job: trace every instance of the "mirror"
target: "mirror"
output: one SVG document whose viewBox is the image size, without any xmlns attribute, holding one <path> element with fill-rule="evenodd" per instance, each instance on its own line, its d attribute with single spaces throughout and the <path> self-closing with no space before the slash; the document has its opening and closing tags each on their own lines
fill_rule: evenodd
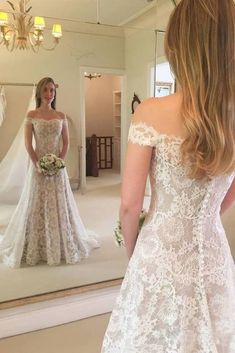
<svg viewBox="0 0 235 353">
<path fill-rule="evenodd" d="M 120 181 L 126 146 L 127 134 L 131 116 L 131 104 L 134 93 L 142 100 L 150 95 L 150 78 L 155 56 L 155 39 L 156 3 L 136 0 L 131 2 L 131 6 L 125 1 L 119 1 L 111 7 L 108 1 L 100 1 L 100 22 L 107 25 L 92 24 L 87 22 L 96 22 L 96 0 L 87 5 L 87 1 L 74 1 L 74 8 L 63 5 L 63 0 L 59 3 L 31 0 L 33 14 L 44 15 L 49 28 L 53 20 L 48 17 L 67 18 L 67 20 L 61 20 L 63 36 L 55 50 L 47 51 L 42 49 L 36 54 L 30 50 L 24 51 L 15 50 L 10 53 L 5 48 L 1 48 L 0 66 L 5 69 L 2 72 L 0 86 L 4 87 L 7 104 L 5 117 L 0 128 L 0 160 L 4 159 L 23 122 L 34 84 L 43 76 L 52 76 L 58 85 L 57 94 L 57 109 L 66 113 L 68 118 L 70 135 L 70 148 L 66 161 L 67 168 L 79 212 L 86 227 L 93 230 L 100 236 L 101 247 L 93 251 L 89 257 L 76 265 L 49 266 L 42 264 L 30 267 L 25 265 L 18 269 L 9 268 L 1 264 L 0 269 L 1 279 L 5 284 L 0 296 L 1 308 L 17 305 L 16 301 L 23 303 L 35 301 L 42 295 L 52 298 L 59 295 L 64 295 L 81 287 L 123 278 L 127 263 L 125 249 L 116 247 L 113 234 L 118 218 Z M 86 139 L 92 135 L 113 137 L 113 168 L 99 169 L 99 176 L 86 176 Z M 1 205 L 0 212 L 1 226 L 0 233 L 3 233 L 16 206 L 15 199 L 7 204 L 0 200 Z M 86 71 L 90 74 L 100 73 L 102 77 L 90 79 L 84 76 Z M 45 31 L 45 42 L 50 43 L 51 39 L 49 31 Z M 6 4 L 2 3 L 0 8 L 4 9 Z M 103 124 L 103 130 L 99 128 Z"/>
<path fill-rule="evenodd" d="M 141 100 L 153 95 L 153 84 L 161 94 L 172 89 L 173 83 L 167 86 L 160 84 L 169 82 L 158 78 L 158 71 L 153 75 L 156 66 L 166 62 L 163 46 L 164 34 L 159 32 L 165 29 L 170 14 L 173 9 L 174 1 L 161 0 L 150 2 L 135 0 L 128 2 L 124 0 L 116 2 L 111 6 L 108 0 L 100 1 L 99 20 L 107 25 L 90 24 L 97 23 L 96 2 L 72 1 L 69 7 L 65 5 L 65 0 L 58 2 L 51 2 L 31 0 L 31 4 L 34 12 L 45 16 L 49 26 L 52 21 L 50 17 L 67 19 L 61 20 L 63 36 L 57 48 L 52 51 L 41 50 L 36 54 L 31 51 L 19 51 L 7 52 L 5 48 L 1 48 L 0 65 L 2 69 L 0 86 L 4 87 L 7 101 L 6 116 L 0 128 L 0 161 L 6 155 L 24 119 L 33 85 L 43 76 L 52 76 L 58 85 L 57 96 L 57 108 L 68 115 L 70 138 L 70 148 L 66 162 L 71 184 L 81 217 L 86 227 L 95 231 L 101 238 L 101 247 L 91 253 L 89 258 L 76 265 L 49 266 L 42 264 L 33 267 L 23 266 L 18 269 L 12 269 L 0 264 L 1 282 L 5 284 L 1 291 L 0 300 L 2 308 L 17 305 L 17 300 L 22 299 L 21 304 L 39 300 L 41 294 L 50 298 L 71 293 L 84 286 L 101 284 L 121 279 L 125 272 L 127 261 L 124 249 L 115 247 L 113 232 L 117 224 L 119 203 L 120 182 L 126 147 L 128 130 L 131 116 L 131 103 L 135 92 Z M 98 170 L 99 176 L 87 176 L 86 138 L 90 138 L 94 134 L 98 137 L 112 137 L 112 153 L 108 150 L 106 158 L 108 162 L 113 158 L 113 165 L 108 164 L 103 168 Z M 6 226 L 15 207 L 15 202 L 0 206 L 1 234 Z M 225 223 L 230 239 L 235 226 L 233 210 L 226 216 Z M 101 77 L 89 79 L 85 74 L 100 73 Z M 46 31 L 45 40 L 51 41 L 50 33 Z M 105 153 L 101 151 L 100 163 Z M 232 252 L 235 248 L 231 240 Z M 146 205 L 150 201 L 146 196 Z M 0 8 L 6 6 L 1 3 Z"/>
</svg>

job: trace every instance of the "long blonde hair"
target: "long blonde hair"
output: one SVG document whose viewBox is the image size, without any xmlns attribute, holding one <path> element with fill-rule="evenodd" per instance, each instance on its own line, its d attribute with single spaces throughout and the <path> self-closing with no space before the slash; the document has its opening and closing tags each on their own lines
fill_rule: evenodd
<svg viewBox="0 0 235 353">
<path fill-rule="evenodd" d="M 198 179 L 226 174 L 235 170 L 235 5 L 233 0 L 182 0 L 171 15 L 165 39 L 165 51 L 171 67 L 182 90 L 183 97 L 182 108 L 182 119 L 188 135 L 181 148 L 183 161 L 189 161 L 191 166 L 190 176 Z"/>
</svg>

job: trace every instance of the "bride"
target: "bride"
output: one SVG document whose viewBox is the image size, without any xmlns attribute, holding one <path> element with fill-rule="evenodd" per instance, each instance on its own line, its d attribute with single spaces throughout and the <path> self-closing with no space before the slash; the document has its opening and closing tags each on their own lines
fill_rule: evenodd
<svg viewBox="0 0 235 353">
<path fill-rule="evenodd" d="M 31 162 L 24 186 L 19 202 L 4 235 L 0 239 L 0 261 L 11 267 L 20 267 L 21 263 L 25 262 L 29 265 L 35 265 L 41 261 L 46 261 L 48 265 L 59 265 L 63 259 L 68 264 L 74 264 L 87 257 L 92 249 L 100 246 L 93 233 L 88 234 L 81 220 L 70 186 L 66 169 L 60 169 L 58 173 L 52 176 L 45 176 L 41 171 L 38 163 L 41 157 L 51 152 L 63 160 L 68 150 L 69 141 L 67 120 L 64 113 L 56 111 L 56 87 L 52 78 L 46 77 L 39 81 L 36 91 L 36 109 L 28 112 L 25 122 L 25 145 L 30 158 Z M 36 148 L 34 150 L 32 142 L 34 136 Z"/>
<path fill-rule="evenodd" d="M 180 86 L 179 90 L 174 94 L 166 97 L 148 99 L 140 104 L 136 110 L 130 128 L 126 160 L 123 177 L 120 216 L 120 220 L 128 256 L 130 260 L 103 342 L 102 353 L 235 353 L 235 266 L 221 221 L 220 215 L 235 203 L 235 41 L 235 5 L 233 0 L 181 0 L 170 18 L 165 39 L 165 46 L 167 58 Z M 146 179 L 149 172 L 151 183 L 151 199 L 150 208 L 143 226 L 138 234 L 139 216 L 143 201 Z"/>
</svg>

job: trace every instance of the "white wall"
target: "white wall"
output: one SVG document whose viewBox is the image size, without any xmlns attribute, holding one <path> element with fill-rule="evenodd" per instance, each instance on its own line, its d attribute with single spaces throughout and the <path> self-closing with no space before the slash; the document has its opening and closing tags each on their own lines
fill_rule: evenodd
<svg viewBox="0 0 235 353">
<path fill-rule="evenodd" d="M 137 27 L 141 27 L 142 29 L 126 30 L 125 53 L 125 63 L 127 79 L 127 114 L 126 129 L 126 136 L 128 131 L 131 118 L 131 103 L 134 92 L 137 94 L 141 101 L 147 98 L 151 95 L 150 88 L 151 72 L 151 68 L 154 64 L 156 55 L 159 61 L 163 61 L 164 51 L 164 35 L 160 34 L 156 37 L 154 29 L 156 28 L 161 30 L 165 30 L 168 20 L 170 14 L 174 8 L 170 1 L 158 0 L 157 7 L 150 10 L 139 18 L 129 23 L 130 26 Z M 156 43 L 157 39 L 157 50 L 155 53 Z"/>
</svg>

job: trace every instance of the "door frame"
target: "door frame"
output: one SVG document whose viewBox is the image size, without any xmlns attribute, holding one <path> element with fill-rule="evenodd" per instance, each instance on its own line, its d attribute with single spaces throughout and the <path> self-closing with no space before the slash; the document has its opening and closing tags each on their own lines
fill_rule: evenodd
<svg viewBox="0 0 235 353">
<path fill-rule="evenodd" d="M 80 187 L 82 193 L 84 194 L 87 190 L 86 177 L 86 127 L 85 104 L 85 79 L 84 74 L 85 72 L 94 73 L 98 72 L 102 75 L 112 75 L 121 76 L 121 148 L 120 157 L 121 175 L 123 167 L 125 146 L 126 128 L 126 82 L 126 75 L 125 70 L 112 68 L 81 66 L 80 69 L 80 128 L 81 150 L 81 156 L 79 169 Z"/>
</svg>

